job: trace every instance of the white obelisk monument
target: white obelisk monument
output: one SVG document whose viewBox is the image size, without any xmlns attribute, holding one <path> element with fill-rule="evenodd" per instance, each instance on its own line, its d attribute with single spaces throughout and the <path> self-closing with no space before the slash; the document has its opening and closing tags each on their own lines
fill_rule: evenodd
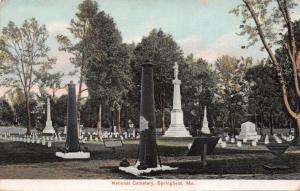
<svg viewBox="0 0 300 191">
<path fill-rule="evenodd" d="M 178 74 L 179 68 L 178 70 L 178 65 L 175 61 L 174 70 L 174 77 L 175 79 L 173 81 L 174 86 L 173 101 L 173 108 L 171 112 L 171 123 L 169 127 L 165 133 L 164 137 L 191 137 L 190 133 L 189 132 L 184 125 L 183 118 L 183 114 L 181 106 L 181 101 L 180 86 L 181 82 L 178 78 Z"/>
<path fill-rule="evenodd" d="M 205 105 L 204 112 L 203 122 L 202 125 L 201 132 L 205 134 L 210 134 L 210 130 L 208 126 L 207 113 L 206 107 Z"/>
<path fill-rule="evenodd" d="M 55 131 L 52 125 L 51 116 L 50 101 L 49 96 L 47 99 L 47 116 L 46 127 L 44 129 L 42 133 L 47 134 L 55 134 Z"/>
</svg>

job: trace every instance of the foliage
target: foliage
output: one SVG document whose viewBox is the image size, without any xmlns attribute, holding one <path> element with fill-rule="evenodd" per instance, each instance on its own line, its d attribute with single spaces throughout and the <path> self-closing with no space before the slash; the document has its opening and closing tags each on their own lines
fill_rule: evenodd
<svg viewBox="0 0 300 191">
<path fill-rule="evenodd" d="M 192 130 L 201 129 L 204 113 L 204 108 L 206 105 L 209 115 L 209 126 L 211 127 L 213 126 L 213 122 L 211 110 L 214 96 L 216 79 L 216 73 L 212 69 L 211 65 L 208 64 L 208 62 L 200 58 L 196 60 L 192 54 L 186 57 L 185 61 L 180 73 L 180 78 L 182 82 L 181 90 L 183 99 L 182 100 L 182 106 L 185 116 L 184 114 L 185 125 L 193 125 Z"/>
<path fill-rule="evenodd" d="M 154 92 L 156 107 L 160 113 L 160 127 L 164 129 L 164 113 L 166 108 L 169 108 L 169 111 L 172 107 L 172 98 L 173 86 L 172 81 L 174 76 L 173 67 L 175 62 L 179 63 L 179 68 L 183 61 L 183 52 L 174 40 L 172 36 L 169 34 L 164 33 L 161 29 L 153 29 L 147 37 L 143 37 L 141 42 L 137 45 L 134 51 L 136 58 L 134 65 L 133 64 L 134 69 L 133 70 L 138 72 L 136 76 L 139 80 L 134 81 L 140 83 L 135 85 L 140 86 L 141 72 L 141 65 L 149 61 L 154 65 L 154 86 L 155 94 Z"/>
<path fill-rule="evenodd" d="M 274 68 L 271 67 L 270 63 L 266 63 L 262 61 L 258 64 L 248 69 L 246 73 L 245 79 L 249 82 L 250 86 L 248 106 L 248 113 L 253 115 L 253 116 L 257 115 L 256 118 L 257 122 L 259 122 L 259 127 L 263 128 L 266 127 L 273 128 L 274 126 L 278 127 L 282 127 L 287 124 L 288 119 L 281 101 L 280 89 L 278 85 L 278 81 L 276 80 L 276 76 L 274 72 Z"/>
<path fill-rule="evenodd" d="M 13 111 L 11 107 L 7 101 L 5 99 L 1 98 L 0 101 L 0 126 L 5 126 L 13 124 L 14 120 L 14 115 Z"/>
<path fill-rule="evenodd" d="M 11 87 L 12 86 L 21 87 L 23 91 L 25 98 L 25 103 L 27 110 L 27 117 L 28 121 L 27 128 L 27 133 L 30 133 L 31 125 L 31 120 L 30 97 L 30 93 L 32 88 L 35 84 L 35 78 L 34 74 L 41 67 L 46 67 L 54 63 L 55 63 L 55 59 L 49 58 L 47 55 L 49 48 L 46 44 L 46 42 L 48 35 L 45 25 L 39 26 L 39 25 L 36 19 L 32 18 L 32 19 L 24 21 L 23 25 L 19 27 L 13 23 L 11 20 L 6 27 L 3 27 L 1 36 L 0 37 L 0 54 L 2 59 L 0 63 L 1 64 L 0 69 L 2 70 L 0 73 L 6 74 L 2 81 L 3 85 Z"/>
<path fill-rule="evenodd" d="M 217 102 L 221 103 L 225 108 L 222 112 L 224 112 L 220 117 L 221 121 L 226 122 L 229 127 L 234 128 L 239 126 L 243 120 L 245 112 L 244 104 L 245 104 L 244 99 L 247 95 L 248 85 L 244 78 L 245 74 L 247 70 L 252 64 L 252 58 L 244 58 L 238 59 L 233 57 L 227 56 L 223 56 L 216 60 L 216 70 L 218 75 L 217 88 L 216 96 Z"/>
</svg>

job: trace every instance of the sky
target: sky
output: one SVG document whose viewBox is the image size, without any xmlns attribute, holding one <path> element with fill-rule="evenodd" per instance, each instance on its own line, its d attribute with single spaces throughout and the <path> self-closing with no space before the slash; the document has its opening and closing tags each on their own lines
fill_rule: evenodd
<svg viewBox="0 0 300 191">
<path fill-rule="evenodd" d="M 239 0 L 97 0 L 99 9 L 104 11 L 113 18 L 123 38 L 123 42 L 132 42 L 139 43 L 143 36 L 148 36 L 151 29 L 156 28 L 161 28 L 164 32 L 172 35 L 174 39 L 183 50 L 185 55 L 193 53 L 197 58 L 201 57 L 213 64 L 216 59 L 225 54 L 238 57 L 243 56 L 251 56 L 255 59 L 260 59 L 266 57 L 267 53 L 260 50 L 261 44 L 259 43 L 255 46 L 248 49 L 241 49 L 241 46 L 246 45 L 246 38 L 238 36 L 239 28 L 242 19 L 228 12 L 243 1 Z M 12 21 L 19 25 L 23 23 L 25 19 L 36 18 L 40 24 L 45 24 L 49 33 L 49 37 L 48 44 L 51 48 L 50 55 L 57 58 L 57 62 L 54 71 L 70 71 L 72 67 L 69 61 L 70 54 L 58 51 L 58 44 L 55 39 L 56 35 L 61 33 L 69 36 L 67 28 L 72 18 L 74 18 L 77 11 L 77 7 L 81 0 L 0 0 L 0 28 L 7 25 L 8 21 Z M 300 18 L 300 9 L 298 6 L 292 16 L 295 18 Z M 69 77 L 64 77 L 65 81 L 69 80 Z"/>
</svg>

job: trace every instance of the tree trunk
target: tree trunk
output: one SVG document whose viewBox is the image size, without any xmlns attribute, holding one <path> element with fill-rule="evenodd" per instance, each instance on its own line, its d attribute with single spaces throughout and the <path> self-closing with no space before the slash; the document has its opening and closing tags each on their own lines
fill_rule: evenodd
<svg viewBox="0 0 300 191">
<path fill-rule="evenodd" d="M 27 126 L 27 130 L 26 134 L 29 135 L 30 135 L 32 127 L 31 116 L 31 112 L 29 98 L 26 92 L 25 97 L 26 101 L 27 117 L 27 122 L 28 122 Z"/>
<path fill-rule="evenodd" d="M 165 113 L 163 108 L 160 113 L 160 126 L 162 133 L 163 136 L 165 133 Z"/>
<path fill-rule="evenodd" d="M 116 124 L 117 131 L 120 135 L 122 132 L 122 130 L 120 125 L 121 113 L 120 109 L 117 109 Z"/>
<path fill-rule="evenodd" d="M 164 135 L 165 129 L 165 118 L 164 105 L 164 101 L 162 95 L 160 95 L 160 129 L 162 133 L 162 135 Z"/>
<path fill-rule="evenodd" d="M 273 116 L 271 111 L 270 118 L 270 132 L 271 130 L 270 134 L 273 135 L 274 134 L 273 127 Z"/>
<path fill-rule="evenodd" d="M 298 119 L 293 119 L 293 123 L 292 123 L 294 130 L 295 128 L 294 133 L 294 139 L 292 143 L 294 145 L 299 145 L 300 143 L 300 134 L 299 136 L 300 132 L 299 131 L 300 127 L 300 123 L 299 119 L 300 121 L 299 117 Z M 298 113 L 299 113 L 300 107 L 299 103 L 300 104 L 299 98 L 297 101 L 297 108 L 296 108 Z"/>
<path fill-rule="evenodd" d="M 300 143 L 299 129 L 300 125 L 300 119 L 299 117 L 296 121 L 296 123 L 294 129 L 295 129 L 294 134 L 294 139 L 292 143 L 294 145 L 299 145 Z"/>
<path fill-rule="evenodd" d="M 114 112 L 112 108 L 111 113 L 111 119 L 110 124 L 111 122 L 111 129 L 112 127 L 111 131 L 114 132 L 115 132 L 114 127 Z"/>
<path fill-rule="evenodd" d="M 129 130 L 128 123 L 129 119 L 128 118 L 128 106 L 126 106 L 125 115 L 125 117 L 123 126 L 127 132 L 128 128 Z"/>
<path fill-rule="evenodd" d="M 100 138 L 101 138 L 102 134 L 101 125 L 101 115 L 102 113 L 101 114 L 102 110 L 101 112 L 102 108 L 101 102 L 99 106 L 98 117 L 97 132 L 97 137 Z"/>
<path fill-rule="evenodd" d="M 80 126 L 81 122 L 80 118 L 81 104 L 80 105 L 81 97 L 82 85 L 83 81 L 83 77 L 82 74 L 83 76 L 82 71 L 80 75 L 79 87 L 77 101 L 76 103 L 77 107 L 77 112 L 76 110 L 77 116 L 77 125 L 78 133 L 78 137 L 81 135 L 79 135 L 80 133 Z M 81 67 L 81 71 L 82 69 L 84 67 Z"/>
</svg>

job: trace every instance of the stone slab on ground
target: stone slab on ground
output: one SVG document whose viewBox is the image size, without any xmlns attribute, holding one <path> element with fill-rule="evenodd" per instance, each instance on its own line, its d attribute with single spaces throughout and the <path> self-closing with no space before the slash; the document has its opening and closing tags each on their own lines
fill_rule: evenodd
<svg viewBox="0 0 300 191">
<path fill-rule="evenodd" d="M 175 167 L 172 167 L 164 165 L 160 166 L 159 165 L 155 168 L 148 168 L 144 170 L 138 170 L 137 167 L 139 165 L 133 165 L 135 166 L 123 167 L 119 167 L 119 171 L 120 170 L 124 172 L 138 176 L 142 174 L 145 174 L 153 172 L 162 171 L 162 172 L 165 171 L 177 170 L 179 168 Z"/>
<path fill-rule="evenodd" d="M 69 152 L 65 153 L 61 152 L 57 152 L 54 154 L 58 157 L 65 159 L 86 159 L 90 158 L 90 153 L 88 152 Z"/>
</svg>

